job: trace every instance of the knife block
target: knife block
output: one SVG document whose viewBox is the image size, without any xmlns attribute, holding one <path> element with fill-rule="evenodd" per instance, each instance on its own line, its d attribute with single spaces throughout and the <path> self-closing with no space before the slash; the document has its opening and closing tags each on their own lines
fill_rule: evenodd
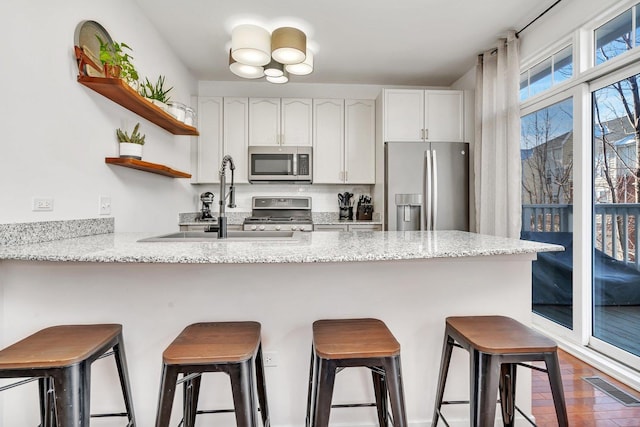
<svg viewBox="0 0 640 427">
<path fill-rule="evenodd" d="M 373 206 L 374 205 L 368 204 L 359 204 L 357 207 L 356 216 L 356 220 L 372 220 Z"/>
</svg>

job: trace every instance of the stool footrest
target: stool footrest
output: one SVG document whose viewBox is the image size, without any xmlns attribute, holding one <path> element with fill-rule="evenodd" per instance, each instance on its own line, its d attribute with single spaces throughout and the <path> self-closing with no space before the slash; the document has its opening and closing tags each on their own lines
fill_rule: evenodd
<svg viewBox="0 0 640 427">
<path fill-rule="evenodd" d="M 91 414 L 90 417 L 93 418 L 98 418 L 117 417 L 126 417 L 129 415 L 125 412 L 121 412 L 117 413 L 109 413 Z"/>
<path fill-rule="evenodd" d="M 374 407 L 377 405 L 374 403 L 354 403 L 352 404 L 335 404 L 331 405 L 331 408 L 346 408 L 365 407 Z"/>
</svg>

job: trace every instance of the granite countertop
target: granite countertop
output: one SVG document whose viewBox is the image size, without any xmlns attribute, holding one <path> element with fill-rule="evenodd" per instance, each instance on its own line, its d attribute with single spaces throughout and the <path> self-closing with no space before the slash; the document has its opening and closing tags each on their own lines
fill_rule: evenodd
<svg viewBox="0 0 640 427">
<path fill-rule="evenodd" d="M 143 263 L 191 263 L 195 264 L 242 263 L 300 263 L 378 261 L 485 256 L 519 254 L 532 254 L 538 252 L 563 250 L 561 246 L 482 235 L 460 231 L 414 232 L 384 232 L 361 231 L 351 232 L 296 233 L 291 241 L 271 241 L 249 242 L 227 241 L 197 242 L 136 242 L 140 239 L 163 233 L 111 233 L 34 243 L 0 246 L 0 260 L 61 261 L 66 262 Z"/>
</svg>

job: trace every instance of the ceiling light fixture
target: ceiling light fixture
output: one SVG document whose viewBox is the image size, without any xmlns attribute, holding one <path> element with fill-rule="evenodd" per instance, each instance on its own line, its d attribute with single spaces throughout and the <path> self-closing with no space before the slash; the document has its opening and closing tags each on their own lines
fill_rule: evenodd
<svg viewBox="0 0 640 427">
<path fill-rule="evenodd" d="M 264 74 L 268 77 L 278 77 L 283 76 L 284 72 L 284 65 L 274 60 L 270 60 L 272 61 L 266 66 L 265 67 Z"/>
<path fill-rule="evenodd" d="M 231 72 L 240 77 L 251 79 L 262 78 L 265 74 L 263 66 L 257 66 L 249 65 L 238 62 L 232 57 L 232 54 L 230 50 L 229 57 L 229 68 Z"/>
<path fill-rule="evenodd" d="M 244 24 L 234 28 L 232 32 L 232 37 L 231 50 L 233 59 L 243 64 L 255 66 L 262 66 L 268 64 L 271 59 L 271 38 L 269 32 L 265 29 L 256 25 Z"/>
<path fill-rule="evenodd" d="M 285 70 L 282 75 L 277 77 L 269 76 L 266 77 L 266 80 L 270 82 L 270 83 L 281 84 L 287 83 L 289 80 L 289 73 Z"/>
<path fill-rule="evenodd" d="M 229 67 L 231 72 L 240 77 L 254 79 L 267 76 L 266 81 L 280 84 L 289 82 L 289 73 L 296 75 L 307 75 L 313 72 L 314 60 L 314 55 L 307 47 L 307 38 L 304 32 L 294 27 L 279 27 L 271 34 L 263 28 L 252 24 L 241 24 L 232 29 L 231 48 L 229 54 Z"/>
<path fill-rule="evenodd" d="M 296 64 L 289 64 L 285 66 L 286 71 L 292 74 L 297 75 L 306 75 L 310 74 L 313 70 L 313 52 L 307 48 L 306 53 L 306 57 L 304 61 L 300 63 Z"/>
<path fill-rule="evenodd" d="M 273 31 L 271 39 L 271 56 L 277 61 L 286 65 L 299 63 L 305 60 L 306 52 L 306 35 L 299 29 L 291 27 L 282 27 Z"/>
</svg>

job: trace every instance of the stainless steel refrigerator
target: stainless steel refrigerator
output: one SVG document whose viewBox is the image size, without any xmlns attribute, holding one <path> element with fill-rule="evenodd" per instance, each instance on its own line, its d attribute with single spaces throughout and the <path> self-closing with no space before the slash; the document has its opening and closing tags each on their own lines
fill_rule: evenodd
<svg viewBox="0 0 640 427">
<path fill-rule="evenodd" d="M 469 143 L 447 142 L 385 142 L 385 230 L 469 230 Z"/>
</svg>

